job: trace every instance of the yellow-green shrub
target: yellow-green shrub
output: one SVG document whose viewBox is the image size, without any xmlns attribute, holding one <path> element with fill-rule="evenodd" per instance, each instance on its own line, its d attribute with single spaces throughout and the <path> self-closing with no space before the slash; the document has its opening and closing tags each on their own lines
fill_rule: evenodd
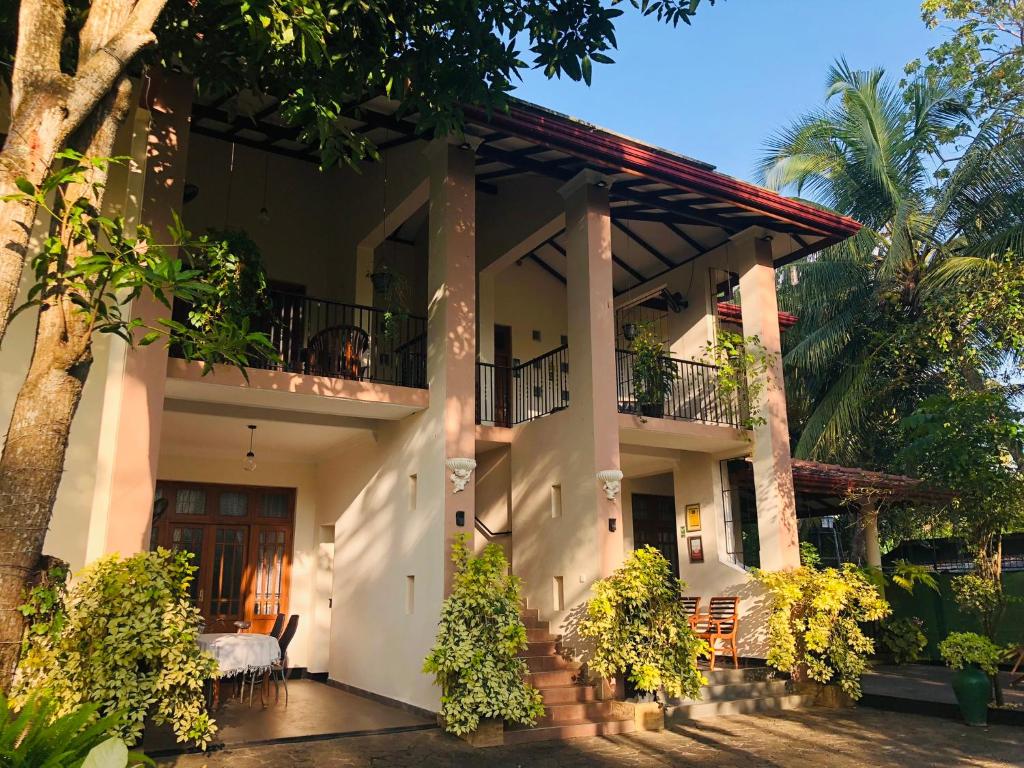
<svg viewBox="0 0 1024 768">
<path fill-rule="evenodd" d="M 593 588 L 595 595 L 587 604 L 586 615 L 579 625 L 579 635 L 594 642 L 593 654 L 589 660 L 590 668 L 602 677 L 610 678 L 622 672 L 639 691 L 654 692 L 663 687 L 670 696 L 697 696 L 700 688 L 706 681 L 696 667 L 697 656 L 706 652 L 708 645 L 694 634 L 680 600 L 684 584 L 672 573 L 670 564 L 656 548 L 646 546 L 631 553 L 622 566 L 610 576 L 595 583 Z"/>
<path fill-rule="evenodd" d="M 491 543 L 475 558 L 468 552 L 465 534 L 455 540 L 452 553 L 455 571 L 451 593 L 444 602 L 435 645 L 425 661 L 424 671 L 433 674 L 442 691 L 441 714 L 448 732 L 463 734 L 475 731 L 481 718 L 501 718 L 509 722 L 532 725 L 544 712 L 540 693 L 525 682 L 526 664 L 516 654 L 527 647 L 526 630 L 520 616 L 520 580 L 509 573 L 508 563 L 501 548 Z"/>
<path fill-rule="evenodd" d="M 807 567 L 775 572 L 754 571 L 755 578 L 767 588 L 770 602 L 768 664 L 800 680 L 806 677 L 821 683 L 835 683 L 855 699 L 861 697 L 860 678 L 866 666 L 866 658 L 874 652 L 874 642 L 863 631 L 860 623 L 881 620 L 892 611 L 873 584 L 852 564 L 844 564 L 841 569 Z"/>
<path fill-rule="evenodd" d="M 58 715 L 68 714 L 89 703 L 97 705 L 101 714 L 124 713 L 115 732 L 131 745 L 139 741 L 147 715 L 157 724 L 170 723 L 179 739 L 206 746 L 217 728 L 207 713 L 203 692 L 204 682 L 216 673 L 216 660 L 200 652 L 196 640 L 202 618 L 189 599 L 188 587 L 195 569 L 190 563 L 191 554 L 161 549 L 122 559 L 115 555 L 96 561 L 77 575 L 66 594 L 46 611 L 38 591 L 30 595 L 24 612 L 39 623 L 30 624 L 16 680 L 13 701 L 18 707 L 38 693 L 52 698 Z"/>
</svg>

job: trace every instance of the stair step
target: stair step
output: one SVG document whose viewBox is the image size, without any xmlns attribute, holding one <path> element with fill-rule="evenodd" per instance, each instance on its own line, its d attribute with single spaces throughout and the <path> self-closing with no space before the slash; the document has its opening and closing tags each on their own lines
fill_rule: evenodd
<svg viewBox="0 0 1024 768">
<path fill-rule="evenodd" d="M 560 639 L 559 636 L 551 634 L 548 627 L 546 625 L 543 627 L 526 627 L 527 641 L 531 642 L 556 641 Z"/>
<path fill-rule="evenodd" d="M 559 641 L 550 640 L 544 641 L 529 642 L 526 648 L 518 652 L 517 655 L 524 658 L 554 655 L 560 655 L 561 645 Z"/>
<path fill-rule="evenodd" d="M 520 613 L 521 617 L 524 621 L 531 620 L 535 620 L 539 619 L 539 609 L 533 608 L 532 609 L 526 608 L 522 608 Z"/>
<path fill-rule="evenodd" d="M 720 667 L 713 671 L 701 669 L 704 676 L 708 681 L 708 685 L 719 685 L 763 681 L 771 679 L 776 675 L 775 671 L 767 667 L 742 667 L 738 669 L 730 667 Z"/>
<path fill-rule="evenodd" d="M 612 712 L 612 703 L 607 701 L 595 701 L 549 705 L 545 700 L 545 715 L 538 719 L 536 728 L 568 721 L 591 720 L 596 721 L 610 719 Z"/>
<path fill-rule="evenodd" d="M 789 694 L 785 695 L 684 704 L 666 707 L 666 721 L 676 723 L 698 720 L 704 720 L 724 716 L 762 712 L 786 710 L 812 706 L 814 701 L 814 695 Z"/>
<path fill-rule="evenodd" d="M 615 735 L 629 733 L 635 731 L 635 724 L 633 720 L 602 719 L 598 720 L 581 719 L 577 720 L 560 721 L 557 725 L 527 728 L 515 726 L 505 730 L 504 741 L 506 745 L 540 741 L 568 739 L 572 738 Z"/>
<path fill-rule="evenodd" d="M 681 705 L 714 701 L 726 701 L 771 696 L 779 696 L 787 694 L 787 680 L 772 680 L 770 681 L 761 681 L 712 685 L 701 687 L 699 698 L 689 698 L 673 699 L 670 704 Z"/>
<path fill-rule="evenodd" d="M 536 618 L 521 616 L 521 620 L 527 629 L 542 629 L 549 630 L 550 628 L 549 622 Z"/>
<path fill-rule="evenodd" d="M 555 687 L 560 687 L 574 685 L 577 681 L 575 678 L 577 674 L 577 670 L 571 669 L 561 669 L 557 670 L 534 672 L 528 672 L 525 677 L 527 683 L 540 690 Z"/>
<path fill-rule="evenodd" d="M 570 669 L 576 671 L 580 668 L 580 664 L 557 655 L 545 655 L 547 656 L 526 657 L 523 659 L 526 663 L 529 671 L 536 672 Z"/>
<path fill-rule="evenodd" d="M 553 706 L 563 704 L 594 701 L 597 695 L 594 686 L 574 684 L 570 685 L 548 687 L 540 689 L 545 706 Z"/>
</svg>

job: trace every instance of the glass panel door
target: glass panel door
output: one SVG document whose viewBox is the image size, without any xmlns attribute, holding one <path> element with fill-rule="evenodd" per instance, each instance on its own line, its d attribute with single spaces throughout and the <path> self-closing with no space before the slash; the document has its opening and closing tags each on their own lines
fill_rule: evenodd
<svg viewBox="0 0 1024 768">
<path fill-rule="evenodd" d="M 247 539 L 247 526 L 214 526 L 212 531 L 213 535 L 211 561 L 208 616 L 209 622 L 207 631 L 218 632 L 231 632 L 236 630 L 234 622 L 244 619 L 245 609 L 244 589 Z"/>
<path fill-rule="evenodd" d="M 287 612 L 287 588 L 290 544 L 288 528 L 281 526 L 255 526 L 254 531 L 254 567 L 253 598 L 251 614 L 253 632 L 269 632 L 277 614 Z"/>
</svg>

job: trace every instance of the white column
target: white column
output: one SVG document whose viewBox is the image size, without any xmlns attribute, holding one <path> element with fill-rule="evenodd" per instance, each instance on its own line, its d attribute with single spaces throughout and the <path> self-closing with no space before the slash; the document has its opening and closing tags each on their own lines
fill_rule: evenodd
<svg viewBox="0 0 1024 768">
<path fill-rule="evenodd" d="M 597 471 L 620 468 L 615 374 L 613 284 L 610 217 L 607 180 L 592 171 L 583 171 L 559 190 L 566 202 L 566 227 L 569 379 L 570 397 L 569 413 L 579 442 L 574 464 L 581 472 L 590 474 L 593 490 L 593 518 L 597 531 L 598 571 L 600 576 L 608 576 L 621 562 L 624 550 L 620 498 L 609 500 L 596 478 Z M 615 522 L 615 531 L 610 531 L 612 518 Z"/>
<path fill-rule="evenodd" d="M 752 456 L 762 568 L 769 571 L 799 566 L 799 546 L 784 383 L 781 355 L 781 339 L 771 241 L 764 237 L 754 240 L 744 260 L 739 279 L 744 336 L 758 336 L 764 349 L 775 356 L 774 363 L 766 373 L 767 380 L 761 389 L 756 406 L 765 423 L 754 428 Z"/>
</svg>

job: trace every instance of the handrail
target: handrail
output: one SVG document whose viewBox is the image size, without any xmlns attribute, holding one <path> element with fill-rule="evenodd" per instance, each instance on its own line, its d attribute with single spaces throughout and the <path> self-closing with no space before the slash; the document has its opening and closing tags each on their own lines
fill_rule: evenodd
<svg viewBox="0 0 1024 768">
<path fill-rule="evenodd" d="M 638 413 L 645 416 L 711 423 L 735 427 L 741 427 L 745 392 L 741 391 L 730 396 L 723 393 L 718 378 L 719 366 L 707 363 L 663 356 L 662 360 L 671 367 L 673 374 L 671 385 L 666 392 L 662 403 L 642 405 L 638 402 L 633 368 L 635 355 L 631 350 L 616 349 L 616 367 L 618 408 L 621 413 Z"/>
<path fill-rule="evenodd" d="M 490 530 L 490 528 L 478 517 L 474 517 L 474 524 L 476 528 L 488 538 L 493 538 L 512 535 L 512 531 L 508 530 L 495 532 Z"/>
<path fill-rule="evenodd" d="M 568 345 L 563 345 L 516 366 L 506 366 L 483 362 L 477 362 L 477 390 L 476 417 L 478 423 L 492 423 L 498 426 L 509 427 L 530 421 L 566 408 L 569 404 L 568 371 Z"/>
<path fill-rule="evenodd" d="M 269 290 L 269 304 L 261 315 L 252 319 L 252 329 L 267 334 L 278 356 L 277 360 L 255 359 L 250 362 L 250 367 L 427 389 L 426 362 L 426 318 L 413 315 L 390 314 L 384 309 L 336 301 L 287 291 Z"/>
</svg>

